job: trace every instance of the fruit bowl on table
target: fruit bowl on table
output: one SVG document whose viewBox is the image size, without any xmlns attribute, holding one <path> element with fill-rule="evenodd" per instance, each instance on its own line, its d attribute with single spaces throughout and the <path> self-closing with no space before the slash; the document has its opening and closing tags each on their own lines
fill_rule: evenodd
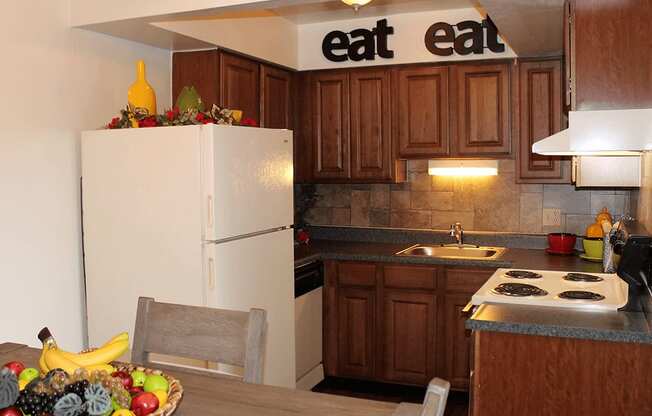
<svg viewBox="0 0 652 416">
<path fill-rule="evenodd" d="M 165 404 L 152 413 L 147 416 L 168 416 L 174 413 L 183 396 L 183 388 L 179 380 L 159 370 L 152 369 L 129 363 L 114 362 L 110 364 L 118 371 L 123 371 L 129 374 L 133 373 L 135 371 L 143 371 L 147 376 L 154 375 L 159 375 L 164 377 L 167 381 L 169 386 L 167 400 Z"/>
<path fill-rule="evenodd" d="M 16 361 L 9 362 L 0 368 L 0 416 L 168 416 L 174 413 L 183 395 L 183 388 L 178 380 L 158 370 L 116 361 L 128 349 L 129 341 L 127 332 L 116 335 L 99 348 L 73 353 L 60 349 L 47 327 L 39 332 L 38 337 L 44 345 L 38 362 L 39 369 L 26 367 L 23 363 Z"/>
</svg>

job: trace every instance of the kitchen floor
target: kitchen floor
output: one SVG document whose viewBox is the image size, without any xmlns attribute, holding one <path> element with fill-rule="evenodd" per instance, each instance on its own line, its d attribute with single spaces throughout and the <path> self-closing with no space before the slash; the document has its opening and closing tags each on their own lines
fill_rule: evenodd
<svg viewBox="0 0 652 416">
<path fill-rule="evenodd" d="M 312 389 L 316 392 L 382 401 L 393 402 L 397 403 L 401 402 L 422 403 L 425 393 L 425 388 L 407 386 L 375 382 L 352 380 L 330 377 L 328 377 Z M 445 416 L 464 416 L 468 415 L 468 394 L 463 392 L 451 392 L 449 395 Z"/>
</svg>

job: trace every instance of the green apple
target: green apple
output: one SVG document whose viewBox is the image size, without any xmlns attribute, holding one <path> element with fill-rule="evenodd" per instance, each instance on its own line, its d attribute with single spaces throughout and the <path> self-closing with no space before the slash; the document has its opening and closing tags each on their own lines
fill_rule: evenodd
<svg viewBox="0 0 652 416">
<path fill-rule="evenodd" d="M 28 383 L 35 379 L 39 377 L 39 371 L 35 368 L 25 368 L 20 374 L 18 379 L 20 380 L 24 380 Z"/>
<path fill-rule="evenodd" d="M 147 378 L 146 374 L 142 371 L 136 370 L 131 373 L 131 375 L 133 382 L 133 386 L 136 387 L 141 387 L 144 385 Z"/>
<path fill-rule="evenodd" d="M 149 375 L 146 379 L 143 387 L 145 392 L 151 392 L 155 391 L 160 390 L 167 392 L 169 387 L 169 383 L 162 375 L 156 375 Z"/>
</svg>

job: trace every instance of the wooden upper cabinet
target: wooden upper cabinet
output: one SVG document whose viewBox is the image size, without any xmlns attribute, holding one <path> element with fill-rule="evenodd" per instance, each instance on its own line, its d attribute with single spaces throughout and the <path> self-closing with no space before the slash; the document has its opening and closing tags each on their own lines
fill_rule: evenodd
<svg viewBox="0 0 652 416">
<path fill-rule="evenodd" d="M 219 54 L 217 50 L 208 50 L 204 51 L 182 52 L 174 52 L 172 59 L 172 101 L 174 105 L 183 87 L 188 86 L 193 86 L 201 97 L 208 111 L 214 104 L 220 104 L 219 95 Z"/>
<path fill-rule="evenodd" d="M 456 126 L 455 142 L 456 152 L 458 156 L 507 155 L 511 153 L 510 104 L 510 71 L 509 64 L 452 65 L 454 73 L 454 95 L 456 102 L 452 116 Z"/>
<path fill-rule="evenodd" d="M 243 117 L 254 119 L 258 124 L 260 120 L 259 64 L 249 59 L 221 52 L 220 55 L 220 76 L 221 80 L 220 87 L 220 95 L 222 105 L 230 109 L 243 110 Z"/>
<path fill-rule="evenodd" d="M 584 110 L 646 108 L 652 107 L 652 56 L 649 52 L 652 48 L 652 38 L 649 34 L 649 26 L 652 19 L 652 7 L 649 2 L 637 0 L 623 0 L 616 2 L 589 0 L 572 0 L 570 12 L 569 45 L 566 58 L 570 63 L 571 93 L 572 100 L 571 110 Z"/>
<path fill-rule="evenodd" d="M 397 102 L 396 110 L 397 116 L 397 129 L 399 149 L 399 157 L 428 157 L 445 156 L 449 154 L 448 86 L 449 82 L 448 75 L 449 71 L 448 67 L 434 67 L 428 66 L 424 67 L 399 69 L 396 74 Z"/>
<path fill-rule="evenodd" d="M 519 66 L 519 101 L 518 105 L 520 118 L 519 133 L 519 149 L 517 157 L 518 177 L 521 182 L 554 183 L 566 183 L 570 182 L 568 161 L 564 161 L 560 158 L 533 154 L 531 150 L 533 144 L 561 130 L 562 104 L 562 90 L 561 79 L 562 65 L 560 60 L 546 60 L 521 62 Z"/>
<path fill-rule="evenodd" d="M 390 93 L 390 72 L 385 70 L 355 70 L 350 73 L 350 103 L 351 175 L 353 179 L 391 179 L 392 150 L 391 146 Z"/>
<path fill-rule="evenodd" d="M 437 312 L 436 296 L 432 293 L 425 293 L 397 290 L 385 290 L 383 313 L 384 337 L 383 348 L 384 352 L 383 369 L 383 379 L 390 381 L 421 385 L 426 385 L 435 374 L 436 370 L 436 344 Z"/>
<path fill-rule="evenodd" d="M 342 71 L 315 72 L 312 77 L 312 106 L 313 116 L 312 120 L 313 140 L 314 168 L 313 175 L 315 179 L 343 179 L 350 178 L 350 165 L 349 118 L 350 114 L 349 107 L 349 77 L 348 72 Z"/>
<path fill-rule="evenodd" d="M 261 127 L 283 129 L 293 129 L 293 108 L 292 103 L 293 75 L 288 71 L 268 66 L 269 65 L 260 65 L 260 107 Z"/>
</svg>

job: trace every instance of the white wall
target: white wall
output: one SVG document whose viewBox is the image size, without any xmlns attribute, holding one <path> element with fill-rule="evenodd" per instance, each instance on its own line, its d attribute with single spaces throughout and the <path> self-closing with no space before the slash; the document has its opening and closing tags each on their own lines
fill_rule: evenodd
<svg viewBox="0 0 652 416">
<path fill-rule="evenodd" d="M 0 37 L 3 41 L 3 62 L 0 68 L 0 227 L 0 291 L 1 295 L 0 342 L 9 341 L 39 345 L 36 335 L 41 326 L 49 326 L 59 343 L 67 349 L 77 350 L 85 343 L 79 202 L 79 132 L 104 125 L 126 102 L 126 92 L 135 75 L 135 61 L 142 57 L 148 65 L 148 77 L 158 94 L 159 108 L 169 106 L 170 85 L 169 52 L 76 29 L 69 29 L 70 0 L 25 0 L 5 2 L 0 19 Z"/>
<path fill-rule="evenodd" d="M 372 61 L 361 61 L 331 62 L 324 57 L 322 51 L 322 42 L 325 35 L 331 31 L 338 30 L 349 32 L 354 29 L 361 28 L 372 29 L 380 18 L 365 18 L 300 25 L 298 33 L 299 45 L 298 51 L 299 69 L 306 70 L 347 67 L 412 63 L 499 58 L 512 58 L 517 56 L 507 44 L 504 52 L 499 54 L 486 49 L 483 54 L 472 54 L 464 56 L 456 54 L 444 57 L 435 55 L 428 51 L 425 45 L 424 38 L 427 30 L 433 23 L 442 22 L 456 24 L 464 20 L 482 21 L 482 17 L 476 9 L 464 9 L 436 11 L 390 15 L 386 16 L 389 25 L 394 27 L 394 34 L 389 36 L 389 49 L 395 52 L 393 59 L 385 59 L 378 57 Z"/>
</svg>

